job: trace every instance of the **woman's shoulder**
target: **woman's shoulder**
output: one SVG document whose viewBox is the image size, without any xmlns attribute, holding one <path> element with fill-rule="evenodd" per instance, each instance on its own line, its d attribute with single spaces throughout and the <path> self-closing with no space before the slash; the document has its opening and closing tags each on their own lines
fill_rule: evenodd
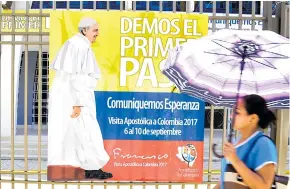
<svg viewBox="0 0 290 189">
<path fill-rule="evenodd" d="M 276 151 L 276 146 L 274 142 L 271 138 L 267 136 L 262 133 L 257 136 L 256 137 L 253 142 L 255 143 L 253 147 L 257 150 L 267 150 L 271 152 Z"/>
<path fill-rule="evenodd" d="M 253 141 L 254 143 L 252 148 L 250 149 L 251 151 L 249 159 L 249 166 L 256 171 L 268 164 L 277 164 L 277 154 L 276 147 L 273 141 L 262 133 L 257 136 L 256 140 Z"/>
</svg>

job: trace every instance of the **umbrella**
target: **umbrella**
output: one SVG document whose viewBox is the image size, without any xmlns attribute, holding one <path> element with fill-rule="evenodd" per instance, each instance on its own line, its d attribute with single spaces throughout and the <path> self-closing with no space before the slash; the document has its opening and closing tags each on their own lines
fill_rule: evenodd
<svg viewBox="0 0 290 189">
<path fill-rule="evenodd" d="M 248 94 L 257 94 L 264 97 L 269 108 L 277 108 L 281 109 L 288 108 L 290 103 L 289 96 L 290 92 L 289 88 L 290 66 L 290 40 L 271 31 L 252 31 L 232 30 L 224 29 L 196 40 L 191 40 L 181 45 L 169 50 L 167 59 L 162 72 L 165 75 L 173 82 L 180 92 L 198 98 L 215 106 L 231 107 L 235 106 L 239 97 Z M 228 141 L 232 142 L 233 128 L 231 127 Z M 215 143 L 213 147 L 214 154 L 220 158 L 224 157 L 215 153 Z M 234 124 L 235 113 L 232 122 Z"/>
<path fill-rule="evenodd" d="M 169 50 L 167 59 L 164 67 L 162 71 L 176 86 L 180 92 L 193 96 L 216 106 L 232 107 L 236 105 L 237 97 L 249 94 L 257 94 L 264 97 L 269 108 L 289 108 L 289 102 L 290 50 L 290 40 L 279 35 L 271 31 L 250 31 L 232 30 L 224 29 L 199 39 L 189 41 L 181 45 Z M 229 138 L 231 142 L 232 134 L 232 127 Z"/>
</svg>

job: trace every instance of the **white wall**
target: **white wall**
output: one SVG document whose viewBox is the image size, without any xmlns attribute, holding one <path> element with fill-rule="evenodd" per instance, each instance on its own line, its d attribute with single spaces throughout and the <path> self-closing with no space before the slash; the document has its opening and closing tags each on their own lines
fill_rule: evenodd
<svg viewBox="0 0 290 189">
<path fill-rule="evenodd" d="M 4 44 L 6 45 L 1 45 L 1 79 L 0 77 L 1 83 L 1 122 L 1 136 L 3 137 L 7 136 L 11 136 L 11 132 L 12 108 L 14 106 L 14 129 L 16 125 L 17 111 L 17 98 L 18 90 L 19 72 L 21 57 L 21 53 L 23 49 L 23 45 L 15 45 L 14 58 L 14 62 L 12 62 L 12 45 L 8 45 Z M 26 1 L 16 1 L 18 2 L 13 2 L 16 10 L 26 10 Z M 12 82 L 11 78 L 12 74 L 12 70 L 11 65 L 14 64 L 14 94 L 11 93 L 12 87 Z M 1 36 L 1 41 L 12 41 L 12 35 Z M 22 41 L 24 36 L 17 35 L 15 37 L 15 41 Z M 14 105 L 13 105 L 11 101 L 14 96 Z M 15 135 L 16 128 L 14 132 Z M 31 0 L 30 3 L 31 6 Z"/>
<path fill-rule="evenodd" d="M 12 45 L 2 45 L 1 50 L 2 50 L 1 57 L 1 135 L 4 136 L 10 136 L 11 134 L 12 107 L 13 105 L 11 101 L 13 96 L 11 92 L 12 88 L 12 79 L 11 77 L 12 73 L 12 69 L 11 65 L 14 64 L 14 110 L 17 110 L 17 95 L 18 87 L 19 69 L 21 58 L 21 45 L 15 45 L 15 51 L 14 62 L 12 62 Z M 10 41 L 12 40 L 12 36 L 1 36 L 1 41 Z M 22 41 L 23 37 L 21 36 L 15 36 L 15 41 Z M 17 123 L 16 122 L 17 114 L 16 116 L 17 111 L 14 111 L 14 123 Z"/>
</svg>

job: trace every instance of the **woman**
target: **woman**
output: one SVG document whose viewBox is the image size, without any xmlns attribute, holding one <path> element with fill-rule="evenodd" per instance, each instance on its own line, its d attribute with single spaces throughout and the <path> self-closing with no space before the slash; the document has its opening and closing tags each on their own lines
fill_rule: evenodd
<svg viewBox="0 0 290 189">
<path fill-rule="evenodd" d="M 257 95 L 247 95 L 239 100 L 235 111 L 236 114 L 234 128 L 236 130 L 241 134 L 241 138 L 235 145 L 228 142 L 225 143 L 223 151 L 224 158 L 222 161 L 222 169 L 221 182 L 213 188 L 216 189 L 241 188 L 259 189 L 270 189 L 273 183 L 275 172 L 275 167 L 277 163 L 277 153 L 275 145 L 269 138 L 260 136 L 264 133 L 258 130 L 261 128 L 265 129 L 268 125 L 276 120 L 275 115 L 267 108 L 265 99 Z M 230 177 L 235 174 L 229 172 L 230 168 L 241 177 L 237 183 L 237 179 L 233 182 Z M 238 182 L 240 185 L 237 185 Z"/>
</svg>

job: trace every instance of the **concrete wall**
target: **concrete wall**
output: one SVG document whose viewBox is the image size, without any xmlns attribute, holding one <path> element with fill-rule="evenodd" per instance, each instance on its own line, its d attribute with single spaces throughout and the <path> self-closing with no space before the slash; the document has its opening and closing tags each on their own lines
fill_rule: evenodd
<svg viewBox="0 0 290 189">
<path fill-rule="evenodd" d="M 11 136 L 11 123 L 14 119 L 14 123 L 16 123 L 17 111 L 12 111 L 13 105 L 15 110 L 17 110 L 17 96 L 19 76 L 19 67 L 20 65 L 22 48 L 21 45 L 15 45 L 14 62 L 12 60 L 12 45 L 2 45 L 1 50 L 1 106 L 1 136 Z M 13 37 L 9 36 L 1 36 L 1 41 L 11 41 Z M 14 84 L 12 82 L 12 77 L 11 79 L 12 71 L 12 64 L 14 64 Z M 20 36 L 16 36 L 15 39 L 17 41 L 22 41 L 24 37 Z M 12 85 L 14 85 L 14 94 L 12 92 Z M 12 98 L 14 98 L 14 102 L 12 105 Z M 14 118 L 11 117 L 14 113 Z"/>
</svg>

